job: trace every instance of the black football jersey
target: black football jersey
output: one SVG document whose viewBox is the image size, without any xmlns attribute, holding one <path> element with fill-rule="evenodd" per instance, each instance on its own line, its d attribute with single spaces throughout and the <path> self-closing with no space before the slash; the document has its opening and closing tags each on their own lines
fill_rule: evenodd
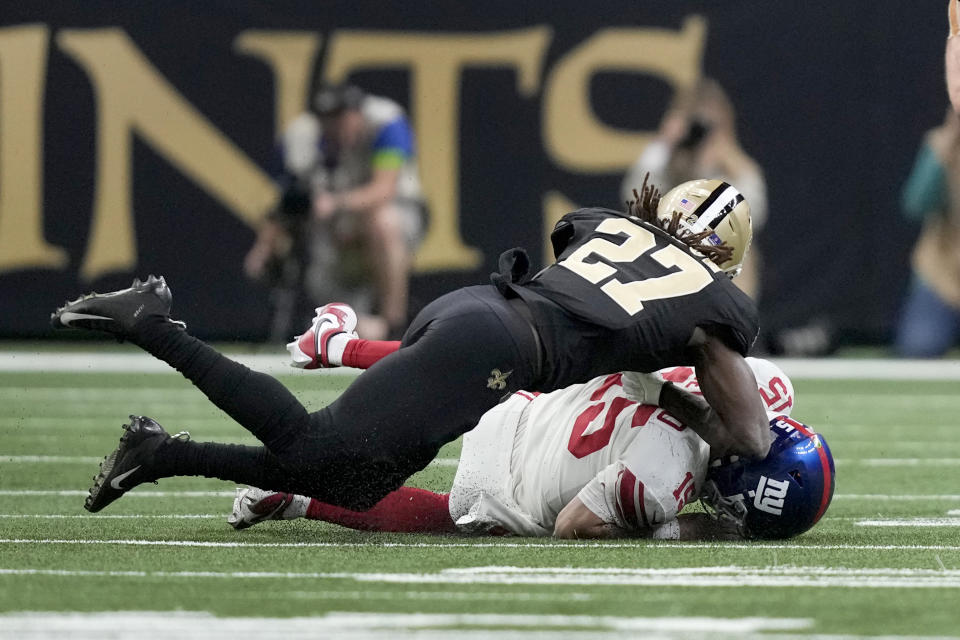
<svg viewBox="0 0 960 640">
<path fill-rule="evenodd" d="M 550 235 L 557 261 L 525 283 L 509 287 L 527 302 L 544 337 L 545 346 L 555 360 L 592 356 L 581 352 L 587 347 L 606 362 L 586 369 L 605 369 L 616 364 L 618 369 L 650 371 L 687 362 L 687 346 L 697 326 L 722 337 L 731 348 L 746 356 L 759 331 L 756 306 L 718 267 L 661 229 L 621 212 L 599 208 L 584 208 L 565 215 Z M 572 336 L 573 331 L 559 330 L 564 321 L 556 317 L 555 305 L 579 321 L 598 328 L 593 336 Z M 612 350 L 608 343 L 615 339 L 617 344 Z"/>
</svg>

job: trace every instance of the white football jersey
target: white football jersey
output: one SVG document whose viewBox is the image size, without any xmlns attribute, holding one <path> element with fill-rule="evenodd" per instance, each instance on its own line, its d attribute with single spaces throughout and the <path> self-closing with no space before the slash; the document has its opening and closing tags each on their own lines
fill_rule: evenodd
<svg viewBox="0 0 960 640">
<path fill-rule="evenodd" d="M 519 392 L 484 415 L 477 427 L 465 435 L 460 462 L 450 497 L 450 513 L 463 531 L 485 532 L 498 528 L 520 535 L 551 536 L 557 515 L 575 496 L 604 521 L 629 530 L 650 530 L 673 519 L 688 502 L 697 499 L 706 473 L 710 447 L 669 413 L 655 406 L 639 404 L 632 398 L 632 373 L 609 375 L 543 395 Z M 793 406 L 793 388 L 787 376 L 769 361 L 748 358 L 769 414 L 789 414 Z M 660 371 L 655 374 L 696 394 L 700 391 L 692 367 L 678 367 Z"/>
</svg>

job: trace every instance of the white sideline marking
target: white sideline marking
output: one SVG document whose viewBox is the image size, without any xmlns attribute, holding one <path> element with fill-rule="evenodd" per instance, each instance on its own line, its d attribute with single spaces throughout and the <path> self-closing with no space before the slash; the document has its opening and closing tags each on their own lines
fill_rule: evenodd
<svg viewBox="0 0 960 640">
<path fill-rule="evenodd" d="M 925 393 L 912 395 L 892 394 L 887 390 L 849 392 L 841 396 L 835 393 L 811 392 L 805 392 L 801 399 L 806 403 L 811 396 L 819 401 L 829 401 L 832 409 L 858 409 L 867 398 L 871 404 L 899 408 L 918 406 L 932 410 L 956 406 L 958 399 L 955 393 Z"/>
<path fill-rule="evenodd" d="M 624 631 L 701 632 L 740 633 L 763 630 L 794 630 L 808 628 L 813 624 L 813 620 L 805 618 L 760 618 L 663 617 L 657 618 L 573 615 L 485 614 L 400 614 L 332 613 L 327 616 L 335 626 L 342 628 L 426 628 L 467 626 L 492 627 L 527 627 L 538 629 L 564 627 L 585 627 Z"/>
<path fill-rule="evenodd" d="M 858 359 L 823 358 L 774 358 L 770 360 L 778 365 L 790 378 L 825 379 L 879 379 L 902 380 L 960 380 L 960 360 L 938 360 Z"/>
<path fill-rule="evenodd" d="M 842 458 L 834 460 L 836 465 L 854 465 L 872 467 L 897 467 L 904 466 L 908 467 L 923 466 L 960 466 L 960 458 L 863 458 L 859 459 L 853 458 Z M 930 444 L 932 447 L 937 445 Z"/>
<path fill-rule="evenodd" d="M 109 373 L 177 373 L 170 366 L 144 352 L 136 351 L 129 353 L 50 352 L 9 351 L 0 353 L 0 372 L 42 372 Z M 276 354 L 224 354 L 252 369 L 270 374 L 354 376 L 359 374 L 360 370 L 344 367 L 333 369 L 319 369 L 307 371 L 293 367 L 289 364 L 289 355 L 278 350 Z"/>
<path fill-rule="evenodd" d="M 512 591 L 508 592 L 495 591 L 491 592 L 463 591 L 448 590 L 442 591 L 369 591 L 327 590 L 323 591 L 286 591 L 281 593 L 285 597 L 307 600 L 415 600 L 490 601 L 511 601 L 515 600 L 547 602 L 559 601 L 564 602 L 574 601 L 583 602 L 595 600 L 597 596 L 587 593 L 541 593 Z M 273 595 L 280 595 L 275 590 Z"/>
<path fill-rule="evenodd" d="M 13 406 L 24 407 L 40 402 L 57 404 L 48 408 L 48 415 L 40 419 L 13 414 L 0 419 L 1 424 L 21 424 L 33 420 L 51 420 L 57 417 L 74 419 L 77 407 L 83 408 L 88 416 L 76 418 L 78 424 L 84 425 L 106 414 L 107 420 L 122 419 L 134 408 L 141 412 L 160 412 L 176 401 L 180 410 L 192 412 L 193 416 L 182 419 L 197 420 L 211 419 L 211 411 L 215 411 L 214 405 L 196 389 L 149 389 L 122 387 L 26 387 L 18 383 L 14 385 L 0 385 L 0 398 Z M 843 397 L 828 393 L 806 392 L 803 397 L 806 402 L 829 403 L 833 410 L 847 412 L 858 411 L 863 404 L 868 403 L 876 408 L 902 410 L 906 407 L 920 406 L 929 411 L 954 410 L 960 401 L 956 394 L 924 394 L 909 396 L 891 396 L 887 391 L 853 393 Z M 834 430 L 872 433 L 878 428 L 878 422 L 867 423 L 857 422 L 860 417 L 859 412 L 845 418 L 824 419 L 817 422 L 818 427 L 827 426 Z M 343 389 L 318 388 L 304 391 L 307 404 L 337 397 Z M 897 421 L 898 415 L 892 415 L 881 420 L 885 429 L 908 430 L 915 428 L 915 424 Z M 925 434 L 954 427 L 954 422 L 932 422 L 925 426 Z"/>
<path fill-rule="evenodd" d="M 431 574 L 381 574 L 375 578 L 366 574 L 357 575 L 354 579 L 361 581 L 373 580 L 394 583 L 519 584 L 644 586 L 769 587 L 936 588 L 960 588 L 960 570 L 896 569 L 857 569 L 792 566 L 763 568 L 735 566 L 659 569 L 490 567 L 476 567 L 461 569 L 449 569 Z"/>
<path fill-rule="evenodd" d="M 960 441 L 946 442 L 936 438 L 924 440 L 902 440 L 898 438 L 893 442 L 887 442 L 882 445 L 884 451 L 894 449 L 908 448 L 930 450 L 928 449 L 960 448 Z M 843 447 L 860 449 L 878 446 L 877 440 L 855 439 L 846 437 L 841 434 L 835 435 L 831 434 L 831 446 L 834 441 L 842 443 Z M 947 429 L 952 425 L 939 425 L 940 428 Z M 908 429 L 911 425 L 903 425 L 902 429 Z M 884 430 L 889 429 L 890 425 L 885 425 Z M 956 429 L 955 423 L 952 428 Z"/>
<path fill-rule="evenodd" d="M 842 420 L 824 420 L 816 422 L 817 430 L 827 434 L 832 438 L 850 444 L 852 438 L 856 438 L 868 446 L 877 446 L 877 440 L 862 440 L 864 436 L 875 435 L 880 428 L 886 434 L 893 432 L 906 432 L 912 435 L 916 434 L 917 425 L 897 422 L 889 422 L 859 423 Z M 924 435 L 930 437 L 925 440 L 904 441 L 907 446 L 956 446 L 956 442 L 944 441 L 943 434 L 953 438 L 956 434 L 956 422 L 932 422 L 924 425 Z M 901 446 L 901 441 L 893 439 L 884 444 L 889 447 L 894 448 Z M 960 398 L 957 399 L 948 410 L 954 410 Z M 823 404 L 829 404 L 829 399 L 824 399 Z M 804 399 L 808 398 L 811 394 L 804 394 Z"/>
<path fill-rule="evenodd" d="M 960 360 L 841 359 L 807 359 L 775 358 L 771 360 L 792 378 L 835 379 L 952 380 L 960 380 Z M 168 365 L 143 352 L 135 351 L 128 353 L 6 351 L 0 354 L 0 372 L 35 371 L 73 372 L 176 373 Z M 361 371 L 349 368 L 323 369 L 307 371 L 291 367 L 286 353 L 278 349 L 276 353 L 262 354 L 226 354 L 231 358 L 253 369 L 271 374 L 357 376 Z"/>
<path fill-rule="evenodd" d="M 447 569 L 431 573 L 313 572 L 201 571 L 124 571 L 33 569 L 0 569 L 0 575 L 37 575 L 67 577 L 139 577 L 185 579 L 281 579 L 304 580 L 331 579 L 396 584 L 446 584 L 608 586 L 645 586 L 803 588 L 960 588 L 960 570 L 904 569 L 858 569 L 794 566 L 765 568 L 733 566 L 653 569 L 503 567 L 491 566 Z"/>
<path fill-rule="evenodd" d="M 855 526 L 874 527 L 960 527 L 960 517 L 948 517 L 946 518 L 909 518 L 887 519 L 866 519 L 855 522 Z"/>
<path fill-rule="evenodd" d="M 523 549 L 527 548 L 552 549 L 568 548 L 573 549 L 594 548 L 615 549 L 620 548 L 654 550 L 700 549 L 789 550 L 832 550 L 843 551 L 854 550 L 877 551 L 960 551 L 960 545 L 895 545 L 817 544 L 763 543 L 676 543 L 643 541 L 629 542 L 589 542 L 585 541 L 508 543 L 504 542 L 428 542 L 410 543 L 388 542 L 354 543 L 324 542 L 279 542 L 273 543 L 247 542 L 121 539 L 36 539 L 10 538 L 0 540 L 0 544 L 33 544 L 151 546 L 218 548 L 410 548 L 432 549 L 453 548 L 504 548 Z"/>
<path fill-rule="evenodd" d="M 114 637 L 117 630 L 136 630 L 138 635 L 162 640 L 191 638 L 243 638 L 251 635 L 274 638 L 294 639 L 342 636 L 330 634 L 346 633 L 351 638 L 444 638 L 454 634 L 471 638 L 488 638 L 543 637 L 543 632 L 552 632 L 550 638 L 582 637 L 582 631 L 563 634 L 563 629 L 589 629 L 592 637 L 622 637 L 623 632 L 669 634 L 718 633 L 737 636 L 764 631 L 793 631 L 809 628 L 814 622 L 808 618 L 761 618 L 660 617 L 656 618 L 578 615 L 375 613 L 331 612 L 323 616 L 287 618 L 215 617 L 205 612 L 105 612 L 101 613 L 17 613 L 0 615 L 0 633 L 15 637 L 69 637 L 73 640 Z"/>
</svg>

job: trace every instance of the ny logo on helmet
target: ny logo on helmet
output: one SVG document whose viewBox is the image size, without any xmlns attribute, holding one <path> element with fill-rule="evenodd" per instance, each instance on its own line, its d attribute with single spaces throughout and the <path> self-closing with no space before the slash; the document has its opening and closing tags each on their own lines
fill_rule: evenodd
<svg viewBox="0 0 960 640">
<path fill-rule="evenodd" d="M 756 491 L 749 492 L 754 498 L 754 507 L 759 510 L 777 516 L 781 515 L 789 485 L 787 480 L 778 481 L 761 475 Z"/>
</svg>

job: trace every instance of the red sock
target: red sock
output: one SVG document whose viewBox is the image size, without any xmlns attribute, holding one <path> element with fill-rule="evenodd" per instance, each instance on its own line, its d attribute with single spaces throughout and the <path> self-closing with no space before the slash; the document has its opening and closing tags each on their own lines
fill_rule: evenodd
<svg viewBox="0 0 960 640">
<path fill-rule="evenodd" d="M 327 504 L 311 499 L 305 518 L 325 521 L 360 530 L 408 533 L 453 533 L 457 531 L 448 511 L 449 494 L 440 494 L 412 487 L 402 487 L 388 495 L 367 512 L 357 512 Z"/>
<path fill-rule="evenodd" d="M 366 369 L 382 358 L 395 352 L 400 348 L 400 341 L 376 341 L 360 339 L 348 341 L 341 360 L 344 366 Z"/>
</svg>

